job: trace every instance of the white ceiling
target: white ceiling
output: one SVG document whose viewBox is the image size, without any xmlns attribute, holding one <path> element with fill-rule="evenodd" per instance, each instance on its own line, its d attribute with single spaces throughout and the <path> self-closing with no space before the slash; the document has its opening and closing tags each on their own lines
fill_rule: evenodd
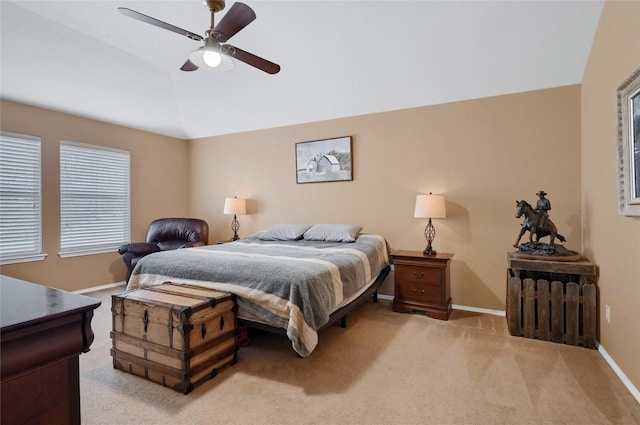
<svg viewBox="0 0 640 425">
<path fill-rule="evenodd" d="M 178 69 L 201 43 L 119 14 L 116 7 L 126 7 L 202 35 L 209 26 L 209 10 L 198 0 L 162 1 L 0 1 L 0 97 L 11 100 L 185 139 L 204 137 L 533 90 L 580 83 L 602 8 L 603 1 L 291 1 L 243 0 L 256 11 L 257 19 L 228 42 L 282 66 L 279 74 L 270 75 L 237 61 L 233 70 L 225 72 L 197 71 L 184 73 Z M 217 23 L 234 2 L 228 0 L 225 10 L 215 15 Z"/>
</svg>

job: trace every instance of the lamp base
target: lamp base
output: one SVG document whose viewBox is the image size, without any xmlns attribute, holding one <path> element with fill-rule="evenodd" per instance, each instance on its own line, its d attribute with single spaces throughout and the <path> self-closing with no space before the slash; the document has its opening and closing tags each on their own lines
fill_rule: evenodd
<svg viewBox="0 0 640 425">
<path fill-rule="evenodd" d="M 234 213 L 234 217 L 232 221 L 231 228 L 234 233 L 233 237 L 232 237 L 231 241 L 235 241 L 239 239 L 238 232 L 240 226 L 236 216 Z"/>
<path fill-rule="evenodd" d="M 432 242 L 435 238 L 435 227 L 433 226 L 431 218 L 429 218 L 429 220 L 424 232 L 426 241 L 427 241 L 427 246 L 425 250 L 422 252 L 426 255 L 436 255 L 436 251 L 432 249 Z"/>
</svg>

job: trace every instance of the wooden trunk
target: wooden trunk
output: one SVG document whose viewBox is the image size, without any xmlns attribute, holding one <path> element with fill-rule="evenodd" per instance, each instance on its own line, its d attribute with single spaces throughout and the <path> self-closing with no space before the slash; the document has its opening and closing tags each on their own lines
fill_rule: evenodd
<svg viewBox="0 0 640 425">
<path fill-rule="evenodd" d="M 169 283 L 156 286 L 112 295 L 112 330 L 111 335 L 113 346 L 111 352 L 114 368 L 119 369 L 161 384 L 185 394 L 189 392 L 197 385 L 217 375 L 219 369 L 237 363 L 236 318 L 235 298 L 232 294 L 195 286 Z"/>
</svg>

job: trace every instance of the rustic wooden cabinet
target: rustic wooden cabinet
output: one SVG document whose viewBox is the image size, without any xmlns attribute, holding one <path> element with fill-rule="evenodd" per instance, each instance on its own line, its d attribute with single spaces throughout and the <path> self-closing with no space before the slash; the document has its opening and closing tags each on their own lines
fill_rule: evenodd
<svg viewBox="0 0 640 425">
<path fill-rule="evenodd" d="M 597 266 L 583 259 L 576 261 L 553 261 L 553 259 L 533 259 L 512 251 L 508 256 L 507 304 L 506 315 L 510 335 L 581 346 L 596 349 L 597 305 L 597 281 L 598 273 Z"/>
<path fill-rule="evenodd" d="M 394 276 L 395 284 L 395 295 L 393 303 L 393 311 L 406 313 L 416 311 L 423 312 L 434 318 L 448 320 L 451 310 L 449 263 L 454 254 L 440 253 L 433 255 L 426 255 L 418 251 L 396 251 L 392 256 L 395 272 Z"/>
</svg>

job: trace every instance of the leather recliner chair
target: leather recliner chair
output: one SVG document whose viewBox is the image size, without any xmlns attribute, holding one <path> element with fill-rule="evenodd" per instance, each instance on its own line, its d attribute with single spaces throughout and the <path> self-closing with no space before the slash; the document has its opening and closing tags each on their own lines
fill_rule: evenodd
<svg viewBox="0 0 640 425">
<path fill-rule="evenodd" d="M 128 281 L 135 266 L 140 259 L 149 254 L 156 252 L 191 247 L 208 245 L 208 223 L 202 219 L 182 218 L 162 218 L 154 221 L 150 224 L 145 242 L 124 244 L 119 247 L 118 251 L 122 256 L 124 262 L 127 267 L 127 276 L 126 280 Z"/>
</svg>

